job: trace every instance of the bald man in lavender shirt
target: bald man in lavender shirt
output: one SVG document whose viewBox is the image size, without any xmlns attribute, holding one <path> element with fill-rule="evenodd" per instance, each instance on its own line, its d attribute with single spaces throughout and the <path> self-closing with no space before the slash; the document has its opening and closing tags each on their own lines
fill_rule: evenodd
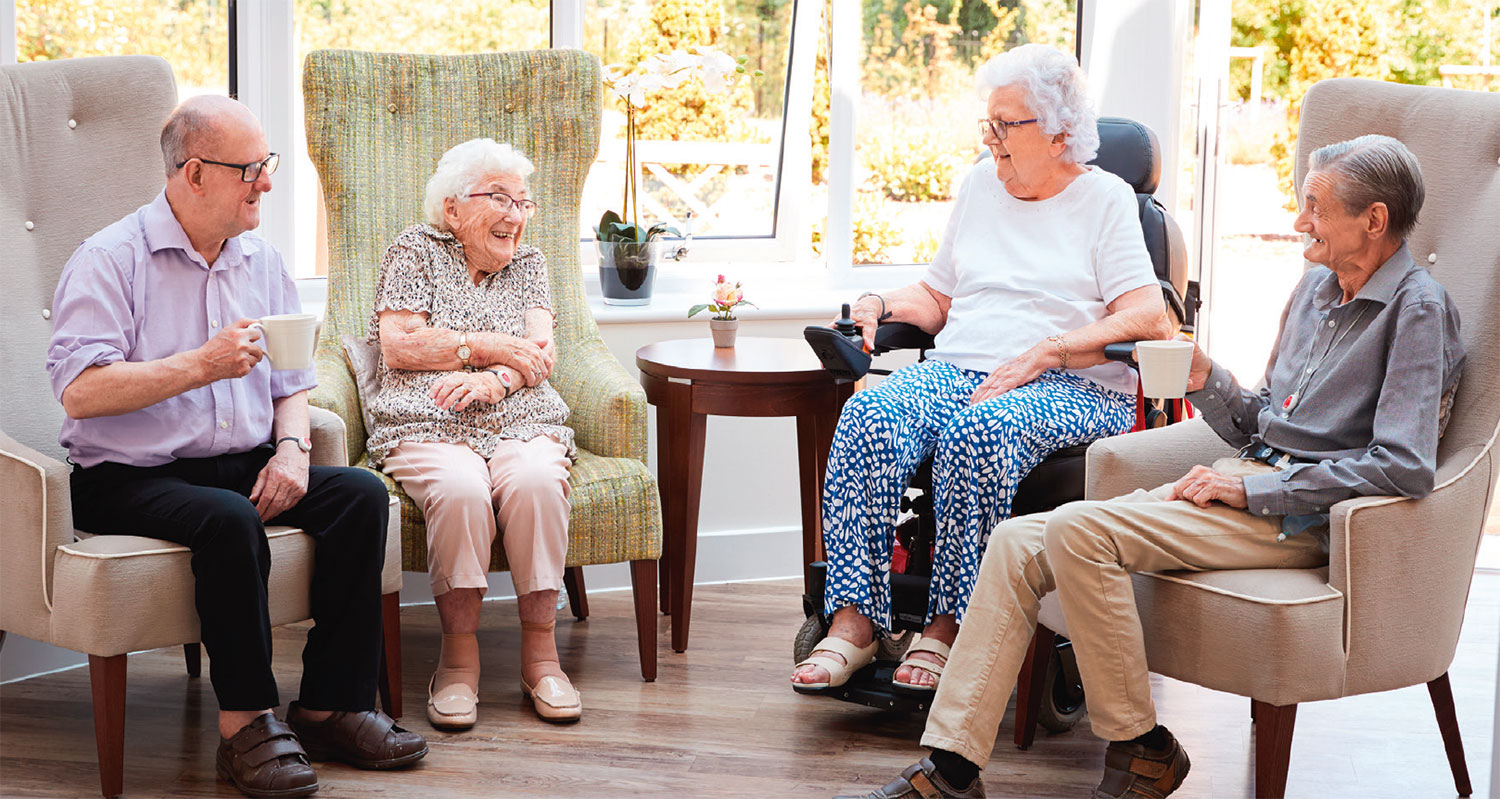
<svg viewBox="0 0 1500 799">
<path fill-rule="evenodd" d="M 153 201 L 84 241 L 65 266 L 55 295 L 56 320 L 47 363 L 53 389 L 67 413 L 60 438 L 76 468 L 71 479 L 75 525 L 87 533 L 144 535 L 171 540 L 191 548 L 196 604 L 220 710 L 217 770 L 249 796 L 304 796 L 319 787 L 308 759 L 332 759 L 371 769 L 414 763 L 428 751 L 423 737 L 400 728 L 374 707 L 381 641 L 380 592 L 389 501 L 381 481 L 360 469 L 309 466 L 307 390 L 316 385 L 313 370 L 272 371 L 257 343 L 256 318 L 299 310 L 295 287 L 278 252 L 253 232 L 279 157 L 269 152 L 259 124 L 245 106 L 227 98 L 207 96 L 188 100 L 170 114 L 161 133 L 168 185 Z M 264 529 L 266 523 L 299 526 L 316 541 L 310 599 L 315 626 L 308 632 L 300 697 L 288 709 L 286 723 L 277 719 L 267 595 L 270 552 Z"/>
</svg>

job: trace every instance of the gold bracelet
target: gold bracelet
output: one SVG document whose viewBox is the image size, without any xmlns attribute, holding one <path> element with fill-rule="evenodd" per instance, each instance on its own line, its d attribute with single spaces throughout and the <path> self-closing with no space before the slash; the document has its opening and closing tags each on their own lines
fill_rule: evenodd
<svg viewBox="0 0 1500 799">
<path fill-rule="evenodd" d="M 1054 343 L 1059 355 L 1060 363 L 1058 368 L 1065 370 L 1068 366 L 1070 352 L 1066 341 L 1063 335 L 1048 336 L 1048 340 Z"/>
</svg>

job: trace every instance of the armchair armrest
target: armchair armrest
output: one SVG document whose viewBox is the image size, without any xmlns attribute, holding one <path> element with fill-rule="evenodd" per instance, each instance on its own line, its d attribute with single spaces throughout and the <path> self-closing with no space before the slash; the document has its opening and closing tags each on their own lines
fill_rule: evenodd
<svg viewBox="0 0 1500 799">
<path fill-rule="evenodd" d="M 646 399 L 644 390 L 608 350 L 600 338 L 595 337 L 566 348 L 560 348 L 558 360 L 550 380 L 570 409 L 569 425 L 575 432 L 577 445 L 603 457 L 630 457 L 645 463 L 647 455 L 647 430 Z"/>
<path fill-rule="evenodd" d="M 1129 493 L 1137 489 L 1150 489 L 1180 478 L 1196 465 L 1206 465 L 1221 457 L 1232 456 L 1235 452 L 1200 417 L 1159 428 L 1102 439 L 1093 443 L 1087 451 L 1085 497 L 1091 500 L 1103 500 Z"/>
<path fill-rule="evenodd" d="M 1374 496 L 1359 497 L 1334 504 L 1330 514 L 1330 586 L 1346 594 L 1345 645 L 1348 661 L 1347 694 L 1386 690 L 1430 681 L 1448 669 L 1455 652 L 1495 475 L 1494 453 L 1489 445 L 1474 445 L 1451 453 L 1439 463 L 1438 486 L 1424 499 Z"/>
<path fill-rule="evenodd" d="M 336 463 L 326 462 L 318 455 L 319 446 L 316 426 L 313 431 L 314 447 L 313 462 L 322 465 L 349 465 L 364 453 L 366 433 L 360 408 L 360 402 L 354 378 L 340 350 L 319 349 L 316 359 L 317 386 L 309 393 L 310 407 L 329 411 L 341 420 L 343 460 Z"/>
<path fill-rule="evenodd" d="M 51 582 L 55 548 L 73 540 L 73 526 L 68 465 L 24 445 L 0 432 L 0 535 L 0 546 L 6 554 L 0 560 L 0 628 L 41 641 L 50 641 Z"/>
<path fill-rule="evenodd" d="M 310 436 L 313 446 L 310 456 L 310 464 L 322 466 L 350 466 L 346 441 L 346 425 L 338 415 L 324 408 L 309 405 Z"/>
</svg>

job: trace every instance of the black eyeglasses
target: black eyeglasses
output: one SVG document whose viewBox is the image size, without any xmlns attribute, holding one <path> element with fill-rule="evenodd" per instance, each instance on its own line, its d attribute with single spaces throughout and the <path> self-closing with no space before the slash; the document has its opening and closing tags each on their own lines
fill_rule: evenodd
<svg viewBox="0 0 1500 799">
<path fill-rule="evenodd" d="M 1007 137 L 1010 129 L 1028 124 L 1038 122 L 1037 118 L 1025 119 L 1027 120 L 1011 121 L 992 119 L 982 119 L 978 120 L 980 135 L 982 140 L 986 134 L 991 135 L 998 141 L 1004 141 Z"/>
<path fill-rule="evenodd" d="M 519 207 L 525 219 L 529 219 L 534 216 L 538 208 L 537 202 L 527 199 L 518 200 L 502 192 L 469 193 L 468 198 L 481 197 L 488 198 L 500 213 L 507 213 L 514 207 Z"/>
<path fill-rule="evenodd" d="M 216 161 L 203 158 L 191 158 L 178 163 L 175 168 L 180 169 L 189 161 L 196 159 L 203 163 L 217 165 L 242 170 L 241 182 L 250 183 L 255 182 L 263 172 L 268 176 L 273 175 L 279 164 L 279 153 L 272 153 L 263 160 L 240 164 Z"/>
</svg>

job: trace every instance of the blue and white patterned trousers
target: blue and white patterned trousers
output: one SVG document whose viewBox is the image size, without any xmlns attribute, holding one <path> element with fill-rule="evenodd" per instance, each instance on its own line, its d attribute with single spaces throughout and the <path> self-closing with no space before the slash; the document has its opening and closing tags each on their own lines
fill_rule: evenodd
<svg viewBox="0 0 1500 799">
<path fill-rule="evenodd" d="M 971 407 L 968 399 L 988 374 L 930 360 L 899 369 L 880 385 L 854 394 L 843 406 L 829 456 L 821 512 L 828 569 L 824 608 L 829 613 L 851 604 L 882 628 L 891 629 L 890 569 L 899 501 L 920 463 L 932 455 L 932 498 L 937 527 L 927 618 L 954 613 L 961 624 L 989 535 L 998 523 L 1009 517 L 1015 491 L 1023 477 L 1052 452 L 1130 430 L 1135 416 L 1135 399 L 1064 371 L 1049 370 L 1027 384 Z"/>
</svg>

